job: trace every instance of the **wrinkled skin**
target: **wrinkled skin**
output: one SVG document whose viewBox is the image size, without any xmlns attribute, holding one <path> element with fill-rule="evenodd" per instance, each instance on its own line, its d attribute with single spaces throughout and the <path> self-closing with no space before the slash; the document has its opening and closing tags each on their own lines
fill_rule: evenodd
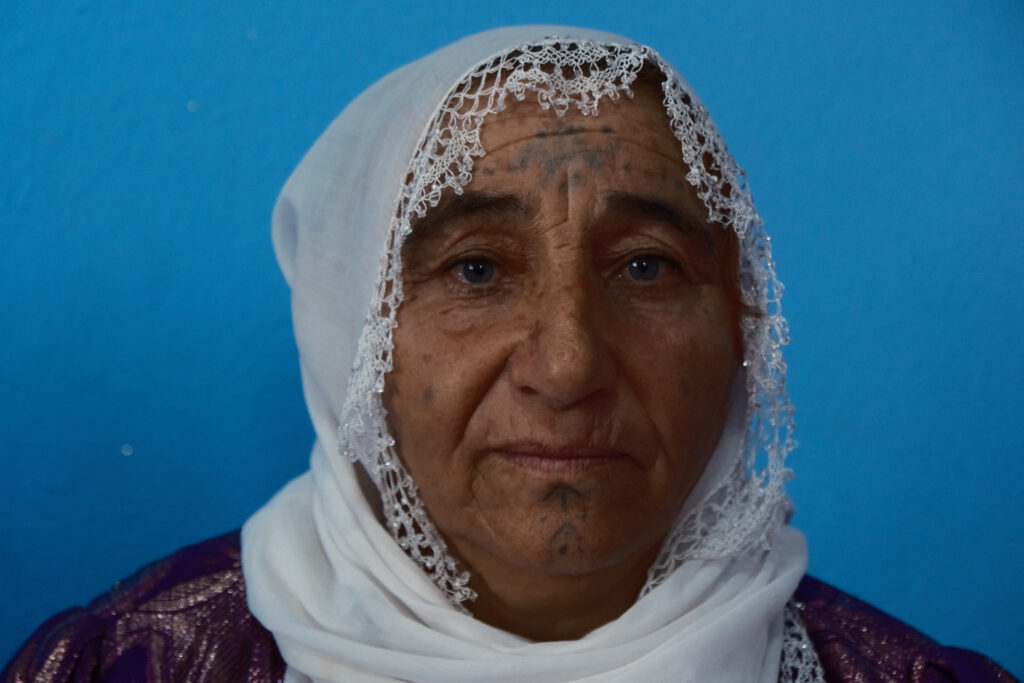
<svg viewBox="0 0 1024 683">
<path fill-rule="evenodd" d="M 480 620 L 539 641 L 575 638 L 620 615 L 634 601 L 660 545 L 716 445 L 728 408 L 729 388 L 740 359 L 735 311 L 722 284 L 722 229 L 706 223 L 704 209 L 687 183 L 679 147 L 656 96 L 641 90 L 635 100 L 603 101 L 599 117 L 586 117 L 573 110 L 560 118 L 527 100 L 487 119 L 481 134 L 486 155 L 477 160 L 466 194 L 450 196 L 416 225 L 403 251 L 405 299 L 397 313 L 395 364 L 384 394 L 394 436 L 429 512 L 481 597 L 469 607 Z"/>
</svg>

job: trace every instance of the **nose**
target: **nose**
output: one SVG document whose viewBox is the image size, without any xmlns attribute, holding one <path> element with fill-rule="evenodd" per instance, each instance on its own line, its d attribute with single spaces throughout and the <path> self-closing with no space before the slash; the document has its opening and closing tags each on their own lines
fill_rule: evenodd
<svg viewBox="0 0 1024 683">
<path fill-rule="evenodd" d="M 597 298 L 582 283 L 566 283 L 556 292 L 546 292 L 531 303 L 531 310 L 527 317 L 529 333 L 510 358 L 509 370 L 512 381 L 520 392 L 539 398 L 553 407 L 563 409 L 610 393 L 614 374 L 613 362 L 608 343 L 608 330 Z"/>
</svg>

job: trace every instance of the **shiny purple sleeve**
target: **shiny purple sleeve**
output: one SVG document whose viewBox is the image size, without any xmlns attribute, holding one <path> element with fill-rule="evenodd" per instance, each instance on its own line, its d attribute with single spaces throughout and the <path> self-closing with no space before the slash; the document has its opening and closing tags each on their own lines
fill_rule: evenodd
<svg viewBox="0 0 1024 683">
<path fill-rule="evenodd" d="M 0 681 L 40 683 L 98 681 L 186 681 L 200 683 L 219 681 L 277 682 L 283 680 L 285 667 L 271 634 L 256 621 L 247 608 L 241 567 L 238 531 L 185 549 L 142 570 L 84 608 L 72 608 L 47 620 L 27 641 L 0 675 Z"/>
<path fill-rule="evenodd" d="M 956 681 L 966 683 L 1010 682 L 1018 680 L 990 659 L 973 651 L 941 645 L 916 630 L 866 603 L 811 577 L 804 577 L 794 598 L 825 671 L 827 681 L 839 683 L 852 682 L 862 683 L 887 682 L 941 683 Z"/>
</svg>

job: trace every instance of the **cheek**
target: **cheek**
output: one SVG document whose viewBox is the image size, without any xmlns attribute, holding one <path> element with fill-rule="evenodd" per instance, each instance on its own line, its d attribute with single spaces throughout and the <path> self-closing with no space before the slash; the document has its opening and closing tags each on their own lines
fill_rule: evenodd
<svg viewBox="0 0 1024 683">
<path fill-rule="evenodd" d="M 632 387 L 641 398 L 657 432 L 668 450 L 679 455 L 684 461 L 700 460 L 700 467 L 717 442 L 725 416 L 730 386 L 739 361 L 732 321 L 726 305 L 713 296 L 709 302 L 696 307 L 691 315 L 661 316 L 660 321 L 648 320 L 647 324 L 657 324 L 656 332 L 630 334 L 629 350 L 622 354 L 628 361 Z M 687 448 L 679 449 L 678 444 L 685 444 Z"/>
<path fill-rule="evenodd" d="M 453 309 L 427 309 L 413 305 L 399 311 L 395 342 L 394 367 L 386 380 L 385 402 L 393 435 L 398 443 L 402 458 L 420 485 L 441 477 L 447 482 L 464 481 L 470 476 L 466 453 L 460 451 L 469 423 L 485 401 L 504 368 L 511 340 L 516 339 L 514 320 L 500 324 L 485 324 Z"/>
</svg>

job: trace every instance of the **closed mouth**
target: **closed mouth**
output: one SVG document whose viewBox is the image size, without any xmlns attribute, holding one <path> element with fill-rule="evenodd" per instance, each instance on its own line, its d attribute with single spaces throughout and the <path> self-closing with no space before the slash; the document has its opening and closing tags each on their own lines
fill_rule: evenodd
<svg viewBox="0 0 1024 683">
<path fill-rule="evenodd" d="M 580 473 L 596 468 L 632 460 L 628 454 L 614 449 L 570 446 L 551 446 L 531 443 L 529 444 L 511 444 L 489 449 L 489 453 L 522 468 L 542 473 L 561 475 Z"/>
</svg>

